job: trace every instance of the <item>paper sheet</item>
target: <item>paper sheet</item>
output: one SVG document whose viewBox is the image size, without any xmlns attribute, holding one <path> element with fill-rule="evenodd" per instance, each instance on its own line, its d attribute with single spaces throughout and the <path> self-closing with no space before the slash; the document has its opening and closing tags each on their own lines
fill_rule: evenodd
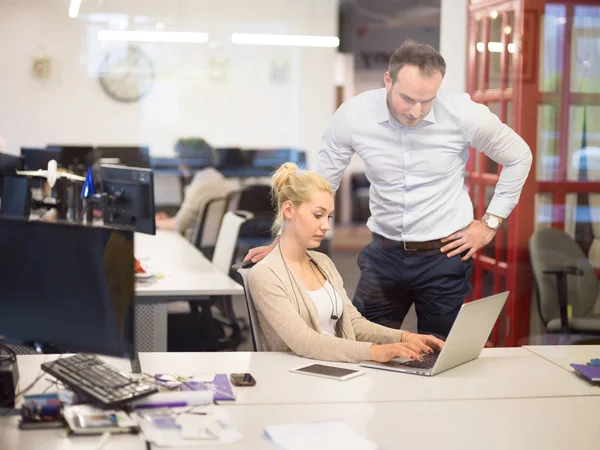
<svg viewBox="0 0 600 450">
<path fill-rule="evenodd" d="M 334 420 L 336 421 L 314 422 L 267 426 L 264 433 L 280 448 L 287 450 L 299 450 L 310 449 L 312 450 L 342 448 L 345 450 L 374 450 L 378 447 L 373 443 L 359 435 L 351 426 L 342 420 Z"/>
</svg>

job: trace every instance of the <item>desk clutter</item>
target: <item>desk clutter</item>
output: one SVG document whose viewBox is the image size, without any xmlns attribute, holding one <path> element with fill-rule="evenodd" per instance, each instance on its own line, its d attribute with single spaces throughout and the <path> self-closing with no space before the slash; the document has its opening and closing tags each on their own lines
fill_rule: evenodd
<svg viewBox="0 0 600 450">
<path fill-rule="evenodd" d="M 202 374 L 187 376 L 168 374 L 125 374 L 92 355 L 78 354 L 42 364 L 43 371 L 55 376 L 64 388 L 55 393 L 25 396 L 21 411 L 20 429 L 27 430 L 54 428 L 64 428 L 69 435 L 105 435 L 126 433 L 137 434 L 141 432 L 147 442 L 160 446 L 182 447 L 189 446 L 195 441 L 209 441 L 213 443 L 234 443 L 241 439 L 240 433 L 229 424 L 227 412 L 216 404 L 217 401 L 235 401 L 235 396 L 227 374 Z M 114 381 L 118 386 L 106 387 Z M 124 400 L 121 394 L 128 396 L 130 400 Z"/>
</svg>

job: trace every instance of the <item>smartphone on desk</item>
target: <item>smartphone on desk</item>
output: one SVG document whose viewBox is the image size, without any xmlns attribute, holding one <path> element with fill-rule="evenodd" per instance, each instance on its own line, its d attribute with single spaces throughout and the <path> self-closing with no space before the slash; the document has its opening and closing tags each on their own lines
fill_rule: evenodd
<svg viewBox="0 0 600 450">
<path fill-rule="evenodd" d="M 250 373 L 230 373 L 230 379 L 231 383 L 235 386 L 256 386 L 256 381 Z"/>
<path fill-rule="evenodd" d="M 364 374 L 364 371 L 343 368 L 319 364 L 313 364 L 290 370 L 290 372 L 316 376 L 334 379 L 344 381 Z"/>
</svg>

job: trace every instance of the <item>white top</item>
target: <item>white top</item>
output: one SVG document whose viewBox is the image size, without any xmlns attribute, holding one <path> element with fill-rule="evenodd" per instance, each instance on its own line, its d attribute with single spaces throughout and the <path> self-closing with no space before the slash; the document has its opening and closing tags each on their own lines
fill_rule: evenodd
<svg viewBox="0 0 600 450">
<path fill-rule="evenodd" d="M 464 181 L 466 165 L 469 158 L 469 145 L 504 166 L 487 212 L 506 218 L 515 206 L 532 164 L 532 154 L 524 140 L 501 121 L 486 106 L 473 102 L 468 95 L 439 92 L 431 111 L 415 127 L 405 127 L 390 116 L 386 101 L 386 90 L 382 88 L 365 92 L 346 101 L 334 114 L 324 135 L 316 169 L 336 190 L 354 152 L 364 161 L 365 174 L 370 182 L 370 210 L 372 214 L 367 223 L 370 230 L 390 239 L 417 242 L 443 238 L 467 226 L 473 218 L 473 207 Z"/>
<path fill-rule="evenodd" d="M 343 311 L 343 303 L 338 293 L 328 280 L 326 280 L 324 286 L 320 289 L 313 291 L 308 291 L 317 311 L 319 320 L 319 324 L 323 334 L 334 337 L 336 336 L 335 329 L 336 324 Z M 331 316 L 335 314 L 338 319 L 332 319 Z"/>
</svg>

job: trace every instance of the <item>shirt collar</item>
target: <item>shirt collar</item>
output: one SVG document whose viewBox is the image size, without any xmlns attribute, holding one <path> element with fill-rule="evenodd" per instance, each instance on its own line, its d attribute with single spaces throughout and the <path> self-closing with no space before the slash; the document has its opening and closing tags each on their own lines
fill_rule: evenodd
<svg viewBox="0 0 600 450">
<path fill-rule="evenodd" d="M 376 107 L 374 112 L 374 116 L 377 123 L 388 122 L 393 125 L 398 125 L 402 127 L 404 126 L 401 124 L 391 116 L 387 103 L 387 90 L 384 88 L 382 88 L 380 97 L 376 103 Z M 435 105 L 429 112 L 422 120 L 418 126 L 420 126 L 422 122 L 426 122 L 428 124 L 436 124 L 434 109 Z"/>
</svg>

